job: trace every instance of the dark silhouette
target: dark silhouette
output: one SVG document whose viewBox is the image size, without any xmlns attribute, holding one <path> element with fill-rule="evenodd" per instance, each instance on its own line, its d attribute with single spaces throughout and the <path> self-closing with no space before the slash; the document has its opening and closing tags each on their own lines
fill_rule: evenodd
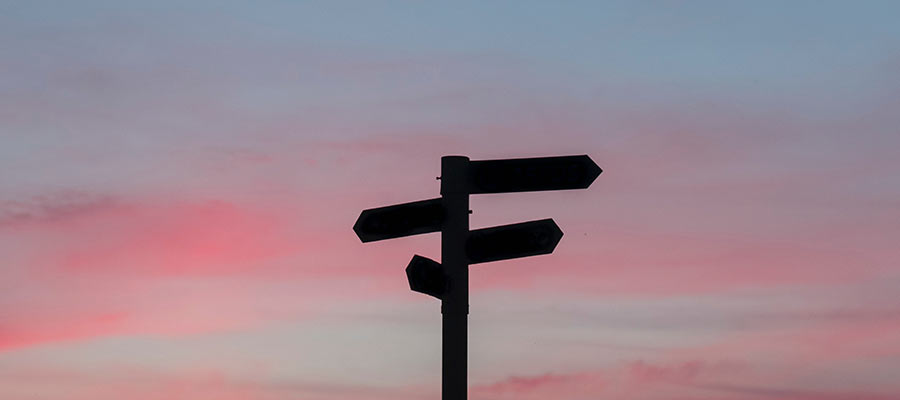
<svg viewBox="0 0 900 400">
<path fill-rule="evenodd" d="M 432 296 L 441 299 L 448 290 L 449 279 L 440 263 L 425 257 L 414 255 L 406 270 L 408 280 L 411 290 Z"/>
<path fill-rule="evenodd" d="M 576 189 L 586 189 L 602 171 L 587 155 L 569 156 L 471 161 L 468 165 L 467 182 L 468 194 L 519 192 Z"/>
<path fill-rule="evenodd" d="M 363 242 L 367 242 L 440 231 L 445 215 L 441 198 L 432 199 L 390 206 L 374 209 L 364 210 L 352 228 Z"/>
<path fill-rule="evenodd" d="M 586 189 L 602 171 L 587 155 L 571 156 L 472 161 L 463 156 L 444 156 L 441 160 L 441 198 L 420 201 L 366 210 L 361 213 L 353 228 L 363 242 L 375 241 L 431 232 L 441 231 L 441 263 L 416 254 L 406 268 L 410 289 L 439 298 L 443 320 L 442 369 L 442 400 L 465 400 L 467 396 L 467 359 L 468 267 L 472 264 L 551 253 L 564 234 L 552 219 L 546 219 L 469 231 L 469 194 L 575 189 Z"/>
<path fill-rule="evenodd" d="M 534 221 L 500 226 L 470 231 L 466 243 L 466 253 L 469 264 L 473 264 L 552 253 L 561 238 L 563 233 L 552 219 L 543 219 Z"/>
</svg>

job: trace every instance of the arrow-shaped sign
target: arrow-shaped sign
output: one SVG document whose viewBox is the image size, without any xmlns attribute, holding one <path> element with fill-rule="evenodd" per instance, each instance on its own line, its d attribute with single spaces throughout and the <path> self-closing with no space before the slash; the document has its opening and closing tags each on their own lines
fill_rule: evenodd
<svg viewBox="0 0 900 400">
<path fill-rule="evenodd" d="M 468 168 L 468 193 L 473 194 L 575 189 L 586 189 L 599 176 L 602 170 L 588 155 L 567 156 L 492 160 L 470 161 Z"/>
<path fill-rule="evenodd" d="M 446 215 L 440 198 L 433 199 L 363 210 L 353 227 L 354 230 L 362 242 L 368 242 L 439 231 Z"/>
<path fill-rule="evenodd" d="M 428 258 L 417 255 L 416 254 L 406 268 L 406 272 L 411 290 L 430 295 L 439 299 L 447 292 L 449 281 L 441 264 Z"/>
<path fill-rule="evenodd" d="M 471 264 L 488 262 L 551 253 L 561 239 L 563 233 L 552 219 L 539 220 L 475 230 L 470 232 L 466 244 L 466 251 L 468 259 Z"/>
</svg>

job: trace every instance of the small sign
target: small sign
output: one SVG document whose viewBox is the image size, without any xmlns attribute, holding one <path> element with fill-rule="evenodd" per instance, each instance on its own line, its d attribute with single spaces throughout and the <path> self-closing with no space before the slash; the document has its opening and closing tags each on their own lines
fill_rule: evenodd
<svg viewBox="0 0 900 400">
<path fill-rule="evenodd" d="M 466 244 L 466 254 L 471 264 L 503 260 L 552 253 L 561 238 L 564 234 L 552 219 L 539 220 L 475 230 L 470 232 Z"/>
<path fill-rule="evenodd" d="M 433 296 L 439 299 L 447 292 L 449 281 L 441 264 L 428 258 L 417 255 L 415 255 L 405 270 L 411 290 Z"/>
<path fill-rule="evenodd" d="M 354 225 L 353 229 L 362 242 L 369 242 L 440 231 L 446 214 L 440 198 L 426 200 L 364 210 L 360 215 Z"/>
<path fill-rule="evenodd" d="M 576 189 L 584 189 L 589 187 L 592 183 L 602 172 L 601 168 L 587 155 L 577 155 L 575 156 L 565 156 L 511 159 L 470 161 L 468 168 L 468 190 L 470 194 L 517 192 Z"/>
</svg>

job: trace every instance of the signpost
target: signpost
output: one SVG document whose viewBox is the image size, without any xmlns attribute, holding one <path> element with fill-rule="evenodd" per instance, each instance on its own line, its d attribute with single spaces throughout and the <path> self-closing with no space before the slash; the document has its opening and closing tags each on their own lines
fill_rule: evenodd
<svg viewBox="0 0 900 400">
<path fill-rule="evenodd" d="M 363 210 L 353 228 L 361 241 L 367 242 L 441 231 L 442 263 L 415 254 L 406 271 L 411 290 L 430 295 L 442 301 L 442 400 L 465 400 L 467 384 L 467 360 L 468 265 L 552 253 L 563 234 L 552 218 L 469 231 L 469 194 L 476 194 L 575 189 L 586 189 L 603 171 L 586 155 L 569 156 L 471 161 L 465 156 L 444 156 L 441 160 L 441 198 Z"/>
</svg>

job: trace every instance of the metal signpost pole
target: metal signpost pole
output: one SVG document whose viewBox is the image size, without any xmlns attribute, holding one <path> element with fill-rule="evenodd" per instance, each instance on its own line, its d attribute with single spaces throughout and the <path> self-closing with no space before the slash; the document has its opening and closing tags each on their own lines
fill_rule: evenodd
<svg viewBox="0 0 900 400">
<path fill-rule="evenodd" d="M 441 232 L 441 262 L 448 277 L 449 284 L 441 304 L 442 320 L 442 400 L 467 400 L 467 329 L 468 299 L 468 263 L 465 249 L 465 245 L 469 230 L 469 195 L 466 182 L 469 159 L 463 156 L 446 156 L 441 158 L 441 195 L 446 215 Z"/>
</svg>

